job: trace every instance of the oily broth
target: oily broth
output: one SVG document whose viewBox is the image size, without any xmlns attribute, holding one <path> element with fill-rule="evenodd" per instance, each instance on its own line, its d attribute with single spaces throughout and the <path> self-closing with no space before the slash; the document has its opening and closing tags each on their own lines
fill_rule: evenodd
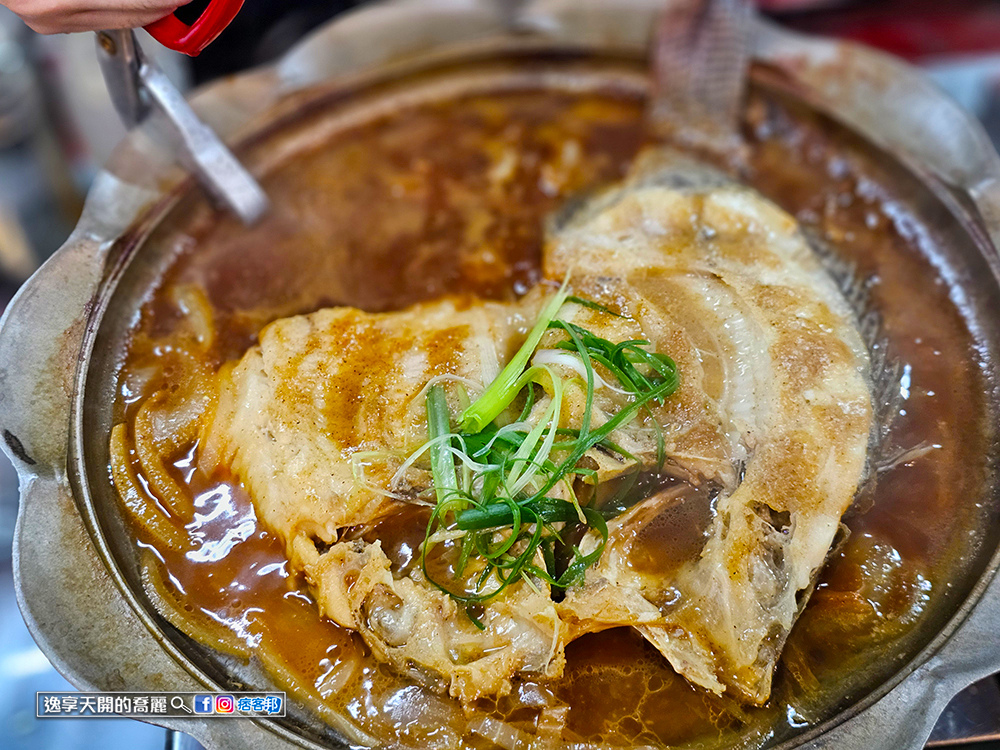
<svg viewBox="0 0 1000 750">
<path fill-rule="evenodd" d="M 510 731 L 541 732 L 557 716 L 574 740 L 615 744 L 730 745 L 738 735 L 750 746 L 786 736 L 830 714 L 850 692 L 898 667 L 882 655 L 909 644 L 947 603 L 947 584 L 967 550 L 963 539 L 982 480 L 984 388 L 967 326 L 925 257 L 930 241 L 890 188 L 891 177 L 836 128 L 776 100 L 754 96 L 749 112 L 750 182 L 821 235 L 867 279 L 872 306 L 881 313 L 892 355 L 907 366 L 906 399 L 892 436 L 902 449 L 920 444 L 940 447 L 882 473 L 875 488 L 845 519 L 852 533 L 832 556 L 783 653 L 770 704 L 756 710 L 693 688 L 650 646 L 626 628 L 588 635 L 568 645 L 566 676 L 550 685 L 522 683 L 511 696 L 481 703 L 470 719 L 451 700 L 433 694 L 375 664 L 358 636 L 320 618 L 302 582 L 289 575 L 281 543 L 259 525 L 246 493 L 224 467 L 202 467 L 193 440 L 162 458 L 186 502 L 169 510 L 186 543 L 171 550 L 138 527 L 135 534 L 146 549 L 148 579 L 171 604 L 167 617 L 182 630 L 229 653 L 257 657 L 280 684 L 346 733 L 380 743 L 397 737 L 414 746 L 446 745 L 461 739 L 488 747 L 486 723 L 468 735 L 479 715 L 505 720 Z M 251 231 L 206 212 L 172 237 L 178 257 L 143 309 L 120 380 L 118 404 L 120 419 L 133 428 L 141 402 L 157 391 L 184 392 L 188 350 L 213 369 L 243 353 L 268 321 L 336 303 L 383 311 L 455 291 L 511 299 L 536 281 L 545 220 L 567 197 L 622 176 L 643 141 L 642 102 L 615 96 L 521 92 L 419 107 L 351 131 L 275 170 L 264 183 L 275 204 L 273 212 Z M 177 289 L 203 289 L 214 321 L 210 344 L 194 347 L 188 319 L 178 313 Z M 404 529 L 387 529 L 395 558 L 412 561 L 414 540 Z M 676 535 L 654 528 L 638 544 L 649 557 Z M 704 524 L 703 507 L 689 499 L 680 505 L 695 525 Z M 149 502 L 163 504 L 142 481 L 143 467 L 133 452 L 129 459 Z"/>
</svg>

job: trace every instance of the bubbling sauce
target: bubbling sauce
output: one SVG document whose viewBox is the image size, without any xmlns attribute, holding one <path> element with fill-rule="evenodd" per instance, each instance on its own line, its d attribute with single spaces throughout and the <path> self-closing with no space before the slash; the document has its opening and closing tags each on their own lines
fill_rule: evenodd
<svg viewBox="0 0 1000 750">
<path fill-rule="evenodd" d="M 832 557 L 788 641 L 768 705 L 755 709 L 692 687 L 643 639 L 626 628 L 588 635 L 568 645 L 565 676 L 549 684 L 522 681 L 511 696 L 481 701 L 468 715 L 451 699 L 430 692 L 376 664 L 357 636 L 321 618 L 302 582 L 289 575 L 282 544 L 259 523 L 249 498 L 225 467 L 201 467 L 193 438 L 163 456 L 166 476 L 151 485 L 132 436 L 126 443 L 143 500 L 165 509 L 184 542 L 170 549 L 139 525 L 135 533 L 145 552 L 145 580 L 168 619 L 195 639 L 238 656 L 258 659 L 278 684 L 355 742 L 429 747 L 513 745 L 527 737 L 610 745 L 755 746 L 786 737 L 834 712 L 851 693 L 894 672 L 892 654 L 917 642 L 923 626 L 949 605 L 945 586 L 968 550 L 965 533 L 985 470 L 984 388 L 968 327 L 926 258 L 931 236 L 893 193 L 891 175 L 838 128 L 777 99 L 754 94 L 748 112 L 749 182 L 823 237 L 868 280 L 871 304 L 882 315 L 891 355 L 905 365 L 903 406 L 890 438 L 902 449 L 923 446 L 886 471 L 844 520 L 851 532 Z M 569 196 L 621 177 L 644 140 L 642 102 L 621 94 L 560 94 L 524 90 L 415 107 L 346 132 L 274 169 L 264 181 L 274 209 L 258 226 L 247 230 L 206 210 L 154 241 L 175 243 L 177 258 L 141 312 L 120 378 L 117 419 L 134 435 L 139 405 L 153 393 L 184 393 L 194 339 L 200 366 L 212 369 L 242 354 L 268 321 L 336 303 L 383 311 L 455 291 L 509 300 L 535 282 L 546 217 Z M 651 525 L 630 542 L 633 565 L 662 568 L 697 553 L 712 509 L 711 492 L 677 493 L 671 528 Z M 409 525 L 389 520 L 375 530 L 398 571 L 414 564 L 424 528 L 417 508 Z M 202 289 L 212 331 L 194 335 L 177 302 L 179 289 Z M 155 490 L 165 482 L 177 490 L 170 499 Z"/>
</svg>

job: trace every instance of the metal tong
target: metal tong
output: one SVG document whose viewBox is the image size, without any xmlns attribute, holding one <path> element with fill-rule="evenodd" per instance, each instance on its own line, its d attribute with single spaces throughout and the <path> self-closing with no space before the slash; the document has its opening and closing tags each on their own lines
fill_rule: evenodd
<svg viewBox="0 0 1000 750">
<path fill-rule="evenodd" d="M 268 208 L 269 202 L 263 190 L 212 129 L 200 120 L 166 75 L 150 60 L 144 56 L 131 29 L 97 31 L 97 54 L 112 101 L 127 128 L 136 127 L 156 111 L 161 114 L 173 146 L 179 151 L 179 160 L 190 169 L 210 195 L 232 211 L 246 224 L 254 223 Z"/>
<path fill-rule="evenodd" d="M 652 51 L 652 87 L 647 121 L 659 135 L 678 145 L 700 150 L 734 163 L 740 163 L 743 140 L 740 129 L 753 41 L 754 17 L 753 4 L 747 0 L 673 0 L 667 3 L 655 32 Z"/>
</svg>

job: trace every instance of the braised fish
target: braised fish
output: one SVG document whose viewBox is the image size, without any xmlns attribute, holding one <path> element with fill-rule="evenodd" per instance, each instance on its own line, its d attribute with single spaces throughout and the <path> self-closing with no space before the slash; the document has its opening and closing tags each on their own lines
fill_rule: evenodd
<svg viewBox="0 0 1000 750">
<path fill-rule="evenodd" d="M 517 675 L 558 676 L 566 643 L 584 633 L 619 626 L 636 627 L 689 681 L 715 692 L 730 690 L 749 702 L 764 703 L 780 651 L 863 476 L 872 418 L 867 355 L 850 308 L 807 244 L 794 219 L 753 191 L 697 163 L 659 152 L 623 184 L 578 207 L 555 225 L 543 254 L 544 282 L 514 304 L 448 299 L 380 315 L 341 307 L 275 322 L 262 332 L 259 345 L 217 375 L 218 406 L 205 423 L 203 461 L 229 464 L 246 484 L 263 522 L 285 541 L 293 567 L 306 575 L 324 615 L 360 633 L 378 657 L 406 674 L 465 700 L 506 693 Z M 434 502 L 433 481 L 425 465 L 409 459 L 429 438 L 422 397 L 431 382 L 448 382 L 452 414 L 461 413 L 459 394 L 481 394 L 518 350 L 540 309 L 566 279 L 585 304 L 567 302 L 558 316 L 609 341 L 638 341 L 673 358 L 681 375 L 677 391 L 613 430 L 614 450 L 595 446 L 580 458 L 598 485 L 643 472 L 672 477 L 675 484 L 618 510 L 601 557 L 557 604 L 545 579 L 529 572 L 508 585 L 494 580 L 482 562 L 455 563 L 460 533 L 440 540 L 435 565 L 451 569 L 458 589 L 474 580 L 501 593 L 473 613 L 461 605 L 462 591 L 444 590 L 419 566 L 386 553 L 378 525 Z M 590 398 L 574 362 L 559 345 L 563 331 L 548 330 L 530 360 L 569 384 L 558 391 L 548 385 L 523 421 L 529 431 L 559 398 L 559 429 L 574 433 L 589 413 L 592 426 L 605 424 L 634 398 L 598 365 Z M 595 551 L 604 542 L 591 530 L 580 543 L 581 552 Z"/>
<path fill-rule="evenodd" d="M 851 310 L 790 217 L 760 195 L 680 156 L 643 165 L 630 182 L 593 201 L 555 233 L 545 256 L 545 272 L 556 278 L 572 270 L 576 278 L 613 278 L 634 299 L 633 316 L 642 323 L 650 316 L 672 320 L 699 354 L 701 389 L 712 406 L 693 418 L 704 423 L 701 431 L 718 436 L 713 454 L 728 456 L 729 467 L 713 471 L 681 454 L 669 458 L 717 487 L 714 496 L 651 497 L 613 521 L 608 547 L 581 587 L 570 590 L 559 609 L 576 634 L 615 625 L 635 625 L 688 680 L 718 693 L 729 687 L 751 703 L 765 703 L 780 650 L 830 547 L 864 473 L 872 419 L 867 350 L 857 330 Z M 685 562 L 662 553 L 660 567 L 635 559 L 632 541 L 650 526 L 704 517 L 708 503 L 712 519 L 699 552 Z"/>
<path fill-rule="evenodd" d="M 417 467 L 399 472 L 406 455 L 426 440 L 426 419 L 418 396 L 432 379 L 464 383 L 473 389 L 491 381 L 522 340 L 542 294 L 534 294 L 512 306 L 451 298 L 394 313 L 370 314 L 351 308 L 337 308 L 276 321 L 261 332 L 260 341 L 237 364 L 224 367 L 217 376 L 217 406 L 205 421 L 202 460 L 207 466 L 229 465 L 250 492 L 261 521 L 284 541 L 293 569 L 303 574 L 311 585 L 322 614 L 360 633 L 378 657 L 414 678 L 466 700 L 509 691 L 511 677 L 523 672 L 552 677 L 562 671 L 564 638 L 548 586 L 540 581 L 510 585 L 482 616 L 487 629 L 479 630 L 450 596 L 428 584 L 419 567 L 405 570 L 393 565 L 378 540 L 363 541 L 360 531 L 426 500 L 431 475 Z M 343 537 L 347 529 L 356 532 L 351 540 Z"/>
</svg>

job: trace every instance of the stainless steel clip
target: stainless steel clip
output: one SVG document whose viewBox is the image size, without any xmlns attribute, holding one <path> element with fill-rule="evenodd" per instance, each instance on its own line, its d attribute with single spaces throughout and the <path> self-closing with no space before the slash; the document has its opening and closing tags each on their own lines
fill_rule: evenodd
<svg viewBox="0 0 1000 750">
<path fill-rule="evenodd" d="M 209 193 L 237 215 L 244 223 L 251 224 L 261 217 L 269 205 L 266 194 L 210 127 L 200 120 L 166 75 L 150 60 L 145 58 L 131 29 L 97 31 L 97 52 L 103 74 L 113 102 L 126 127 L 131 128 L 143 122 L 155 108 L 162 114 L 179 150 L 180 159 L 194 174 Z"/>
</svg>

